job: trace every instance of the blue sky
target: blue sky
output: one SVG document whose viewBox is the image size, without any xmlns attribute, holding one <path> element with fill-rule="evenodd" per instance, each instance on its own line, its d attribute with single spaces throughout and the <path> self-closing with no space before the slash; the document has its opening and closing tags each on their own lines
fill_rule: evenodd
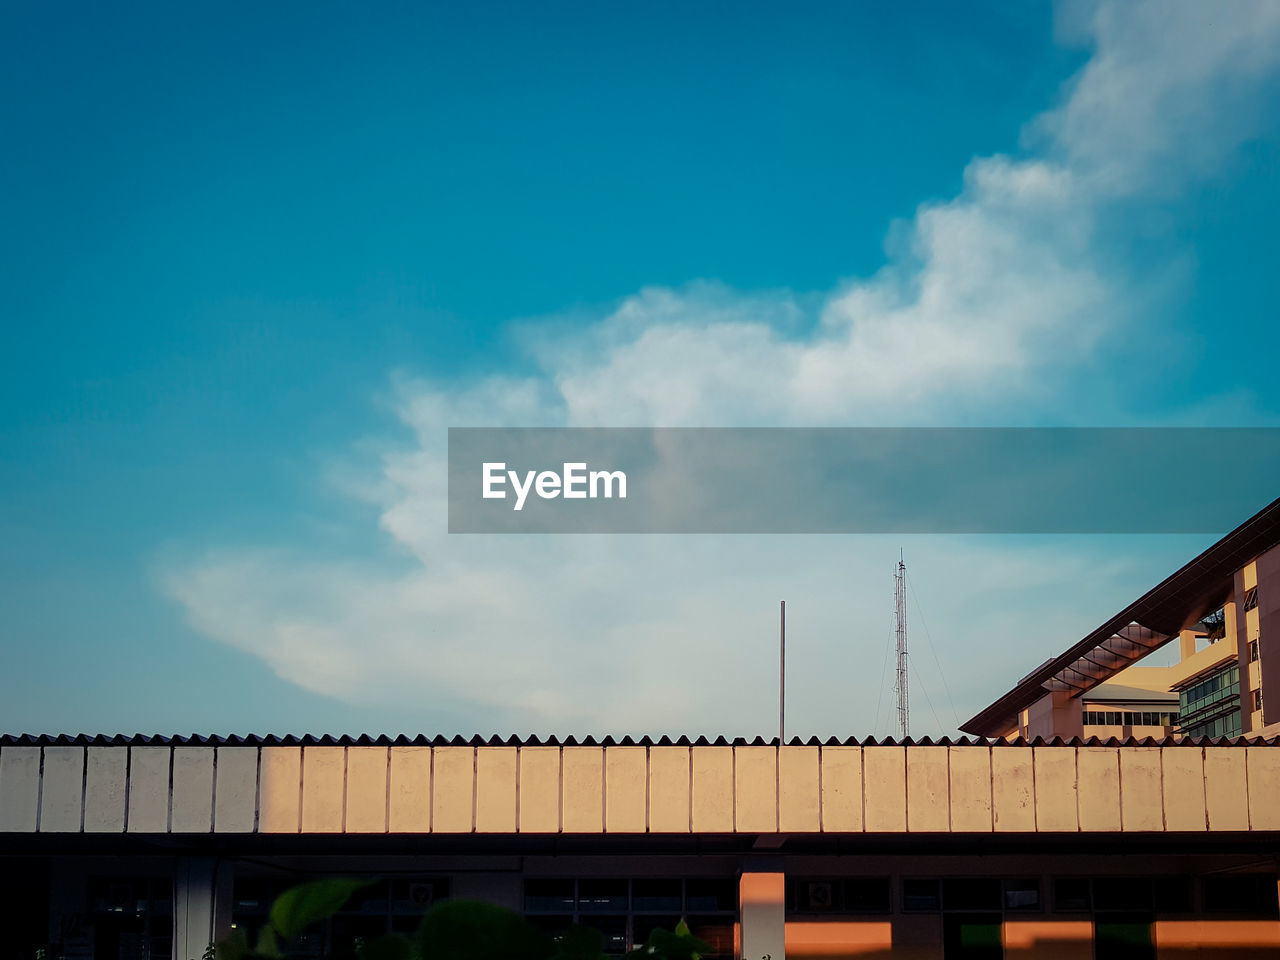
<svg viewBox="0 0 1280 960">
<path fill-rule="evenodd" d="M 793 675 L 811 732 L 867 732 L 877 682 L 836 683 L 880 659 L 897 540 L 546 540 L 483 545 L 440 536 L 434 482 L 448 424 L 1275 424 L 1274 225 L 1280 212 L 1277 13 L 1268 5 L 1052 4 L 544 5 L 475 3 L 361 10 L 327 5 L 54 9 L 10 4 L 0 15 L 0 257 L 0 639 L 8 661 L 0 721 L 4 731 L 285 730 L 768 730 L 773 598 L 785 594 L 813 646 Z M 956 704 L 937 720 L 946 729 L 1190 556 L 1196 538 L 934 539 L 909 546 L 938 665 L 921 684 Z M 1008 678 L 969 669 L 974 650 L 1022 649 Z"/>
</svg>

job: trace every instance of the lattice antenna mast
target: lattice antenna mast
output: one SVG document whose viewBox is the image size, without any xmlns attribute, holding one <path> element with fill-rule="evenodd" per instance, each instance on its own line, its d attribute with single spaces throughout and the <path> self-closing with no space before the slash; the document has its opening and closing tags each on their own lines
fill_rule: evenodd
<svg viewBox="0 0 1280 960">
<path fill-rule="evenodd" d="M 900 551 L 900 560 L 895 573 L 895 623 L 896 645 L 896 672 L 895 689 L 897 697 L 897 712 L 900 735 L 905 740 L 909 735 L 909 723 L 908 658 L 905 609 L 906 571 L 904 559 Z"/>
</svg>

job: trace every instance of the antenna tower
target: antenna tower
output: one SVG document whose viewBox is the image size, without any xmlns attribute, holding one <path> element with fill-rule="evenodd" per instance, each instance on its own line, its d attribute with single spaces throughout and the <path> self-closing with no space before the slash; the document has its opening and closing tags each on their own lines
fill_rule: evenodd
<svg viewBox="0 0 1280 960">
<path fill-rule="evenodd" d="M 896 645 L 896 671 L 895 690 L 897 697 L 897 712 L 899 729 L 901 738 L 906 739 L 909 735 L 908 653 L 907 647 L 905 608 L 906 570 L 904 559 L 900 551 L 900 560 L 895 573 L 895 623 Z"/>
</svg>

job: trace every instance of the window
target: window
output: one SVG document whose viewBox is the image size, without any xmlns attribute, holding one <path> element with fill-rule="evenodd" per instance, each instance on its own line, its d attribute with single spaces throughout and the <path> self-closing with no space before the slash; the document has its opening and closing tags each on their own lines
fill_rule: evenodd
<svg viewBox="0 0 1280 960">
<path fill-rule="evenodd" d="M 890 912 L 890 882 L 888 877 L 866 877 L 837 879 L 801 879 L 788 881 L 787 909 L 789 913 L 805 915 L 822 914 L 886 914 Z"/>
<path fill-rule="evenodd" d="M 524 881 L 525 914 L 534 925 L 555 936 L 576 923 L 599 930 L 605 938 L 605 953 L 616 957 L 646 942 L 653 929 L 672 930 L 683 918 L 689 925 L 692 933 L 711 944 L 711 956 L 731 956 L 733 951 L 733 927 L 737 906 L 737 881 L 725 878 L 658 879 L 592 878 L 531 878 Z"/>
<path fill-rule="evenodd" d="M 1067 913 L 1090 913 L 1111 918 L 1124 914 L 1135 916 L 1170 915 L 1184 915 L 1192 912 L 1191 878 L 1183 876 L 1164 875 L 1151 877 L 1118 876 L 1086 878 L 1073 877 L 1057 878 L 1053 882 L 1055 911 Z"/>
<path fill-rule="evenodd" d="M 132 878 L 128 879 L 92 879 L 89 886 L 92 940 L 95 955 L 111 957 L 136 957 L 145 960 L 166 960 L 171 955 L 172 915 L 172 882 L 167 878 Z"/>
<path fill-rule="evenodd" d="M 1085 709 L 1083 713 L 1083 722 L 1085 726 L 1155 726 L 1170 727 L 1177 723 L 1179 715 L 1175 712 L 1150 710 L 1140 711 L 1108 711 Z"/>
<path fill-rule="evenodd" d="M 937 912 L 942 904 L 939 889 L 939 882 L 935 879 L 906 879 L 902 881 L 903 895 L 902 903 L 904 912 Z"/>
<path fill-rule="evenodd" d="M 1091 908 L 1091 889 L 1089 880 L 1082 878 L 1059 878 L 1054 881 L 1054 907 L 1057 912 L 1088 912 Z"/>
<path fill-rule="evenodd" d="M 435 903 L 449 897 L 449 881 L 444 878 L 397 878 L 372 883 L 356 892 L 339 911 L 301 936 L 293 951 L 302 956 L 353 956 L 359 944 L 392 933 L 410 934 L 417 930 L 423 913 Z M 278 895 L 299 882 L 296 878 L 235 877 L 231 920 L 253 940 L 266 921 L 271 904 Z"/>
<path fill-rule="evenodd" d="M 1246 592 L 1242 611 L 1247 612 L 1258 608 L 1258 593 L 1256 586 Z"/>
<path fill-rule="evenodd" d="M 1261 710 L 1263 702 L 1261 689 L 1255 689 L 1252 693 L 1253 704 L 1252 708 L 1255 712 Z"/>
<path fill-rule="evenodd" d="M 1026 879 L 1024 880 L 1004 880 L 1004 910 L 1009 911 L 1023 912 L 1030 911 L 1037 911 L 1041 908 L 1039 879 Z"/>
<path fill-rule="evenodd" d="M 1277 906 L 1277 878 L 1275 874 L 1238 874 L 1206 876 L 1202 880 L 1203 899 L 1205 912 L 1225 913 L 1270 918 L 1280 915 Z"/>
<path fill-rule="evenodd" d="M 1256 639 L 1249 642 L 1249 662 L 1257 662 L 1259 659 L 1259 643 Z"/>
</svg>

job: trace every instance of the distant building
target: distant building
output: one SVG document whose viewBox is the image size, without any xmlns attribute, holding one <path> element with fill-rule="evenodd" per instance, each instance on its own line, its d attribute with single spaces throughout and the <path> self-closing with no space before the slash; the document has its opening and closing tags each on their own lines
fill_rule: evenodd
<svg viewBox="0 0 1280 960">
<path fill-rule="evenodd" d="M 989 737 L 1097 737 L 1101 738 L 1274 736 L 1280 733 L 1280 702 L 1268 709 L 1263 693 L 1269 676 L 1280 700 L 1280 504 L 1277 500 L 1060 655 L 1041 664 L 1010 691 L 960 727 L 964 732 Z M 1179 658 L 1173 666 L 1153 667 L 1139 665 L 1151 652 L 1176 642 Z"/>
</svg>

